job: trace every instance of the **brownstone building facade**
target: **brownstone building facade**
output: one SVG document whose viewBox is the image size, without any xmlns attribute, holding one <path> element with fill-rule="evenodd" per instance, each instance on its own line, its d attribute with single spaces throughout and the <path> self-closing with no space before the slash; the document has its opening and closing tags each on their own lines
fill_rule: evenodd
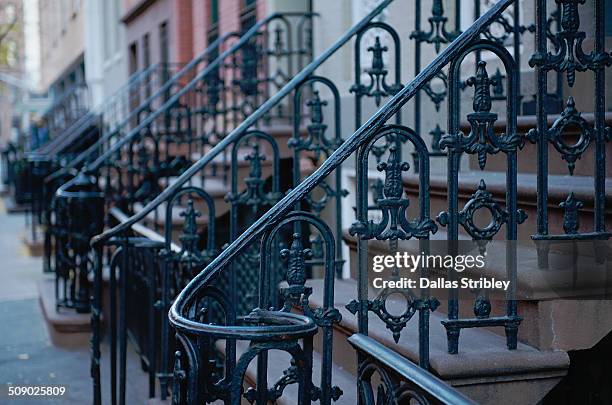
<svg viewBox="0 0 612 405">
<path fill-rule="evenodd" d="M 247 28 L 257 20 L 266 16 L 266 2 L 253 0 L 125 0 L 122 21 L 126 27 L 126 46 L 128 47 L 129 69 L 131 73 L 156 63 L 174 62 L 186 63 L 205 49 L 208 43 L 221 33 L 241 30 Z"/>
</svg>

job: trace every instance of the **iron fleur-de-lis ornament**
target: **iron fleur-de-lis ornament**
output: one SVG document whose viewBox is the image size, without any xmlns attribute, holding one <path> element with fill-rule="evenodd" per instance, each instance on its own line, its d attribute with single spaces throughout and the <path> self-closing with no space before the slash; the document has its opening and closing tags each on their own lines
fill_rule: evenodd
<svg viewBox="0 0 612 405">
<path fill-rule="evenodd" d="M 583 43 L 586 38 L 586 33 L 580 30 L 581 23 L 580 18 L 579 5 L 586 4 L 586 0 L 556 0 L 556 3 L 561 5 L 560 26 L 560 30 L 554 36 L 553 42 L 555 49 L 555 53 L 536 52 L 531 58 L 529 63 L 531 67 L 538 66 L 545 70 L 561 72 L 565 72 L 568 84 L 571 88 L 575 85 L 577 72 L 584 72 L 588 70 L 596 70 L 612 64 L 612 56 L 604 51 L 598 53 L 594 51 L 588 54 L 583 51 Z"/>
<path fill-rule="evenodd" d="M 406 217 L 406 211 L 409 205 L 409 200 L 402 198 L 404 192 L 403 188 L 402 173 L 410 169 L 409 163 L 400 161 L 398 147 L 394 142 L 389 148 L 389 155 L 386 162 L 380 162 L 377 166 L 378 171 L 385 172 L 385 180 L 382 188 L 383 196 L 378 198 L 376 203 L 383 215 L 380 224 L 370 220 L 366 222 L 357 221 L 350 227 L 349 232 L 353 235 L 358 234 L 364 239 L 392 240 L 416 238 L 422 238 L 438 230 L 433 220 L 427 218 L 420 220 L 409 221 Z"/>
<path fill-rule="evenodd" d="M 194 208 L 194 202 L 190 197 L 186 209 L 178 215 L 184 218 L 183 230 L 179 238 L 181 242 L 182 250 L 180 258 L 181 262 L 197 263 L 202 261 L 203 257 L 197 246 L 199 238 L 197 222 L 197 218 L 201 216 L 200 212 Z"/>
<path fill-rule="evenodd" d="M 559 205 L 560 208 L 564 209 L 563 224 L 563 228 L 566 234 L 574 234 L 578 233 L 579 226 L 579 211 L 584 205 L 582 201 L 578 200 L 572 191 L 568 196 L 565 201 L 561 202 Z"/>
<path fill-rule="evenodd" d="M 467 115 L 471 130 L 467 136 L 460 132 L 453 134 L 446 134 L 442 136 L 440 143 L 441 149 L 449 148 L 456 152 L 463 152 L 477 155 L 480 169 L 484 169 L 488 154 L 495 154 L 501 151 L 507 152 L 516 150 L 517 147 L 522 147 L 523 141 L 516 133 L 495 135 L 494 125 L 498 117 L 496 113 L 491 112 L 492 106 L 491 87 L 497 85 L 497 79 L 490 78 L 487 73 L 485 61 L 478 61 L 475 75 L 467 80 L 466 85 L 474 87 L 473 112 Z"/>
</svg>

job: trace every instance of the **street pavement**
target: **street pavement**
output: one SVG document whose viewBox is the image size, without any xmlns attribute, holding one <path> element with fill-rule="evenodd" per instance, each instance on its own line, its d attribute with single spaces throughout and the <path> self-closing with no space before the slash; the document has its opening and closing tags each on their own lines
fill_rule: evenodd
<svg viewBox="0 0 612 405">
<path fill-rule="evenodd" d="M 41 258 L 28 257 L 23 247 L 22 236 L 26 229 L 24 214 L 8 214 L 0 207 L 0 405 L 9 404 L 92 404 L 92 385 L 90 375 L 90 349 L 88 344 L 82 344 L 69 347 L 57 347 L 51 343 L 38 300 L 37 282 L 43 278 L 54 276 L 42 272 Z M 146 374 L 140 370 L 140 363 L 134 351 L 130 349 L 128 359 L 127 404 L 146 404 Z M 8 383 L 15 385 L 66 385 L 66 394 L 63 398 L 12 399 L 7 396 Z M 105 342 L 102 351 L 103 404 L 110 403 L 108 378 L 109 374 L 107 346 Z"/>
</svg>

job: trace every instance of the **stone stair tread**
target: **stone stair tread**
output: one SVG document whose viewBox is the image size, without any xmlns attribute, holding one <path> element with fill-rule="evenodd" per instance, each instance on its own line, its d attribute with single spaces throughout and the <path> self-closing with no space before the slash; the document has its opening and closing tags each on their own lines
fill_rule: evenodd
<svg viewBox="0 0 612 405">
<path fill-rule="evenodd" d="M 550 268 L 544 269 L 538 267 L 538 254 L 534 241 L 520 241 L 517 245 L 517 298 L 537 300 L 562 298 L 585 297 L 602 298 L 612 287 L 610 269 L 604 265 L 598 265 L 589 248 L 591 241 L 586 241 L 577 246 L 584 246 L 579 255 L 579 267 L 574 268 L 568 264 L 573 262 L 575 258 L 571 256 L 571 252 L 551 251 L 548 256 Z M 486 268 L 482 269 L 466 269 L 460 274 L 465 277 L 472 277 L 476 279 L 483 275 L 487 277 L 502 280 L 506 280 L 506 272 L 505 251 L 507 242 L 492 240 L 487 246 Z M 439 228 L 436 234 L 432 235 L 431 254 L 445 254 L 444 247 L 434 242 L 448 240 L 446 230 Z M 420 250 L 417 239 L 416 240 L 398 241 L 398 251 L 413 254 L 419 254 Z M 373 254 L 390 254 L 388 243 L 384 241 L 370 240 L 368 245 Z M 351 248 L 355 248 L 357 239 L 345 231 L 344 240 Z M 597 252 L 606 255 L 607 260 L 612 260 L 612 248 L 604 252 Z M 441 276 L 446 276 L 446 271 L 433 269 L 432 272 L 439 272 Z M 459 240 L 471 240 L 465 235 L 460 234 Z M 581 278 L 575 279 L 575 272 L 580 272 Z"/>
<path fill-rule="evenodd" d="M 356 382 L 355 377 L 337 364 L 333 364 L 332 369 L 332 384 L 342 388 L 343 394 L 335 404 L 358 404 Z M 269 364 L 268 369 L 268 384 L 272 384 L 281 377 L 290 364 L 290 355 L 284 351 L 276 350 L 268 351 Z M 281 404 L 293 405 L 297 403 L 297 385 L 293 384 L 286 387 L 281 398 L 274 403 Z M 320 375 L 322 363 L 321 355 L 315 351 L 313 354 L 313 383 L 318 386 L 320 383 Z M 249 365 L 245 377 L 245 382 L 250 386 L 254 386 L 257 374 L 257 363 L 254 359 Z M 237 359 L 248 349 L 249 341 L 237 341 L 236 345 Z M 217 348 L 223 355 L 225 348 L 225 341 L 219 339 L 216 343 Z"/>
<path fill-rule="evenodd" d="M 519 115 L 517 118 L 517 127 L 520 132 L 526 132 L 532 128 L 536 128 L 538 123 L 536 115 Z M 494 124 L 494 130 L 505 130 L 507 123 L 505 117 L 500 117 Z M 553 125 L 555 121 L 559 118 L 560 114 L 547 114 L 547 124 L 549 127 Z M 580 115 L 589 123 L 594 123 L 594 112 L 584 112 Z M 612 124 L 612 112 L 608 111 L 604 115 L 604 119 L 607 125 Z M 462 120 L 461 125 L 462 130 L 469 128 L 469 122 L 466 120 Z"/>
<path fill-rule="evenodd" d="M 43 313 L 46 320 L 57 332 L 64 333 L 73 333 L 90 332 L 91 328 L 91 314 L 87 313 L 78 313 L 71 309 L 56 310 L 55 301 L 55 280 L 51 278 L 46 278 L 39 281 L 37 284 L 40 302 Z"/>
<path fill-rule="evenodd" d="M 463 329 L 460 336 L 459 351 L 457 355 L 448 354 L 446 332 L 441 322 L 445 318 L 434 311 L 430 316 L 430 357 L 431 371 L 444 380 L 453 379 L 487 378 L 494 379 L 506 378 L 511 379 L 515 376 L 529 374 L 555 374 L 564 375 L 569 365 L 569 358 L 566 352 L 560 351 L 543 352 L 519 342 L 517 350 L 507 350 L 505 338 L 490 331 L 481 328 Z M 393 341 L 391 332 L 387 330 L 385 325 L 375 314 L 369 313 L 369 336 L 379 341 L 414 362 L 418 362 L 418 314 L 414 317 L 403 331 L 397 344 Z M 335 280 L 335 307 L 342 313 L 342 320 L 338 326 L 348 337 L 358 330 L 356 317 L 344 307 L 357 296 L 357 281 L 349 280 Z M 323 303 L 323 279 L 312 279 L 307 281 L 307 285 L 313 287 L 313 293 L 310 297 L 311 307 L 321 307 Z"/>
<path fill-rule="evenodd" d="M 548 174 L 548 190 L 549 198 L 553 200 L 565 200 L 570 191 L 574 192 L 575 197 L 582 201 L 592 201 L 594 197 L 594 180 L 592 176 L 564 175 Z M 506 172 L 482 171 L 472 171 L 462 171 L 459 176 L 459 188 L 470 190 L 470 194 L 475 191 L 481 179 L 485 181 L 488 190 L 492 192 L 499 192 L 505 194 L 506 186 Z M 533 173 L 517 173 L 518 197 L 527 196 L 535 196 L 537 192 L 537 175 Z M 448 178 L 446 174 L 432 174 L 430 176 L 430 187 L 434 189 L 446 189 Z M 416 186 L 419 182 L 419 174 L 410 173 L 403 176 L 405 185 Z M 612 178 L 606 178 L 606 200 L 612 203 Z"/>
</svg>

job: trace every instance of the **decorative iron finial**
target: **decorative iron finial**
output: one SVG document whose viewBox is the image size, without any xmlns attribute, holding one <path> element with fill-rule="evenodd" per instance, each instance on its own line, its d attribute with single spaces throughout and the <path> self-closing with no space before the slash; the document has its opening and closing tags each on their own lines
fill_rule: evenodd
<svg viewBox="0 0 612 405">
<path fill-rule="evenodd" d="M 179 214 L 180 216 L 185 218 L 185 223 L 183 229 L 185 233 L 189 234 L 193 234 L 197 232 L 197 227 L 196 218 L 201 216 L 200 212 L 194 209 L 194 203 L 192 199 L 188 199 L 188 205 L 187 209 Z"/>
<path fill-rule="evenodd" d="M 312 259 L 312 251 L 309 249 L 304 249 L 301 240 L 301 234 L 297 233 L 294 233 L 292 243 L 289 249 L 282 249 L 280 257 L 288 261 L 287 275 L 286 279 L 290 287 L 297 286 L 304 286 L 306 279 L 305 268 L 306 260 Z"/>
<path fill-rule="evenodd" d="M 401 198 L 403 193 L 403 188 L 401 176 L 401 172 L 409 170 L 410 165 L 406 162 L 400 162 L 397 145 L 392 144 L 389 149 L 389 156 L 386 162 L 382 162 L 377 165 L 377 169 L 386 173 L 383 191 L 386 198 L 396 200 Z"/>
<path fill-rule="evenodd" d="M 313 124 L 323 124 L 323 114 L 322 107 L 328 105 L 327 101 L 322 101 L 319 95 L 319 91 L 315 90 L 313 93 L 313 98 L 308 100 L 306 103 L 307 106 L 310 107 L 311 115 L 310 119 Z"/>
<path fill-rule="evenodd" d="M 403 192 L 402 172 L 409 169 L 409 163 L 400 161 L 398 147 L 394 141 L 389 146 L 389 155 L 386 162 L 380 162 L 377 166 L 377 170 L 385 172 L 385 180 L 382 189 L 382 196 L 377 196 L 376 205 L 382 212 L 382 219 L 379 224 L 372 221 L 357 221 L 348 229 L 351 235 L 360 234 L 362 239 L 373 239 L 395 241 L 399 239 L 405 240 L 413 237 L 422 238 L 437 231 L 436 226 L 430 218 L 417 219 L 408 221 L 406 211 L 410 203 L 408 199 L 403 199 Z"/>
<path fill-rule="evenodd" d="M 383 52 L 388 51 L 388 47 L 381 45 L 380 37 L 376 35 L 374 46 L 368 47 L 366 51 L 372 52 L 372 67 L 368 71 L 368 73 L 375 74 L 379 74 L 385 71 L 384 66 L 383 56 Z"/>
<path fill-rule="evenodd" d="M 183 231 L 179 238 L 182 245 L 182 261 L 188 261 L 197 262 L 201 260 L 201 255 L 197 247 L 197 243 L 199 239 L 198 233 L 197 218 L 201 216 L 200 212 L 194 208 L 194 203 L 192 199 L 189 198 L 187 208 L 179 214 L 181 217 L 185 218 L 183 226 Z"/>
<path fill-rule="evenodd" d="M 185 371 L 182 368 L 181 359 L 181 355 L 180 351 L 176 351 L 175 356 L 173 372 L 173 382 L 172 403 L 177 404 L 181 403 L 181 386 L 180 388 L 181 381 L 185 379 L 186 375 Z"/>
<path fill-rule="evenodd" d="M 556 3 L 562 5 L 562 10 L 561 19 L 560 23 L 561 27 L 564 31 L 575 32 L 580 28 L 580 19 L 578 7 L 579 4 L 585 4 L 585 0 L 556 0 Z"/>
<path fill-rule="evenodd" d="M 246 161 L 250 162 L 250 177 L 260 179 L 262 175 L 262 166 L 261 162 L 265 161 L 266 157 L 260 153 L 260 147 L 258 143 L 253 144 L 253 149 L 251 153 L 245 157 Z"/>
<path fill-rule="evenodd" d="M 275 27 L 274 31 L 275 35 L 274 47 L 276 55 L 277 54 L 281 54 L 283 51 L 284 45 L 282 37 L 282 34 L 283 30 L 279 24 Z"/>
<path fill-rule="evenodd" d="M 489 77 L 486 68 L 486 61 L 479 61 L 477 67 L 475 76 L 469 78 L 467 82 L 468 86 L 474 86 L 474 93 L 473 108 L 474 112 L 490 112 L 492 107 L 492 103 L 490 91 L 490 87 L 493 81 Z"/>
<path fill-rule="evenodd" d="M 443 4 L 442 0 L 434 0 L 432 3 L 432 11 L 431 9 L 432 16 L 437 17 L 442 17 L 444 15 L 444 11 Z"/>
<path fill-rule="evenodd" d="M 576 199 L 574 193 L 571 191 L 566 200 L 559 204 L 560 208 L 564 209 L 563 226 L 564 231 L 568 234 L 577 234 L 579 227 L 579 209 L 583 208 L 584 204 L 580 200 Z"/>
<path fill-rule="evenodd" d="M 486 68 L 486 62 L 480 61 L 478 63 L 475 75 L 467 80 L 466 85 L 474 87 L 473 113 L 468 114 L 467 118 L 472 130 L 468 136 L 464 136 L 461 132 L 443 135 L 440 142 L 440 147 L 443 149 L 447 147 L 458 152 L 466 152 L 470 154 L 477 154 L 479 166 L 481 170 L 485 167 L 488 154 L 494 154 L 502 150 L 506 151 L 515 150 L 520 143 L 520 139 L 516 133 L 496 136 L 494 132 L 494 124 L 497 119 L 497 114 L 491 112 L 492 102 L 490 91 L 494 81 L 489 78 Z"/>
</svg>

